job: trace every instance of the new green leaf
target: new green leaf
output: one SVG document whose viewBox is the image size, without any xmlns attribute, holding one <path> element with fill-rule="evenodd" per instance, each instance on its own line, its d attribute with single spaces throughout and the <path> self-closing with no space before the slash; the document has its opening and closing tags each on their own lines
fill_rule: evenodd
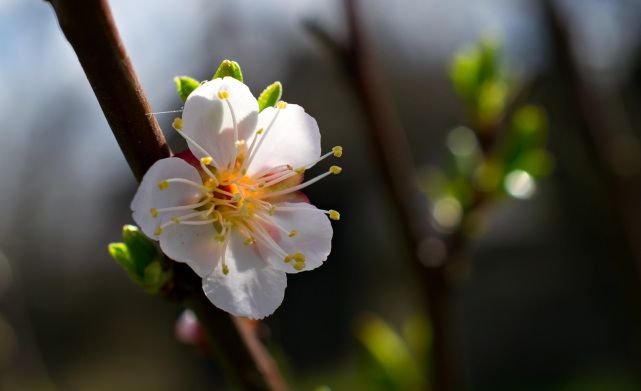
<svg viewBox="0 0 641 391">
<path fill-rule="evenodd" d="M 223 60 L 217 70 L 211 79 L 222 78 L 228 76 L 232 77 L 242 82 L 243 82 L 243 75 L 240 66 L 237 62 L 229 60 Z"/>
<path fill-rule="evenodd" d="M 200 82 L 190 77 L 186 76 L 176 76 L 174 80 L 178 94 L 183 103 L 185 102 L 187 98 L 194 90 L 200 86 Z"/>
<path fill-rule="evenodd" d="M 264 89 L 258 98 L 259 111 L 261 111 L 268 107 L 274 107 L 280 99 L 282 95 L 282 85 L 280 82 L 276 81 Z"/>
</svg>

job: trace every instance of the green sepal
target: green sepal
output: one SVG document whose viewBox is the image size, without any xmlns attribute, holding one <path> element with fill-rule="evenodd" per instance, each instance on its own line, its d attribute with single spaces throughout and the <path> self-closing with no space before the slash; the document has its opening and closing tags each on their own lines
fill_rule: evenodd
<svg viewBox="0 0 641 391">
<path fill-rule="evenodd" d="M 280 82 L 276 81 L 264 89 L 259 96 L 257 102 L 258 100 L 259 111 L 261 111 L 268 107 L 274 107 L 280 99 L 282 95 L 282 85 Z"/>
<path fill-rule="evenodd" d="M 195 79 L 187 76 L 176 76 L 174 80 L 178 94 L 180 98 L 183 103 L 187 100 L 188 96 L 197 88 L 199 87 L 201 83 Z"/>
<path fill-rule="evenodd" d="M 125 225 L 123 228 L 123 238 L 124 242 L 112 243 L 108 245 L 108 250 L 110 254 L 116 261 L 120 265 L 124 268 L 132 280 L 139 285 L 146 291 L 150 293 L 156 293 L 168 282 L 172 275 L 171 271 L 166 267 L 166 263 L 163 256 L 156 246 L 154 242 L 149 239 L 136 227 L 132 225 Z"/>
<path fill-rule="evenodd" d="M 228 76 L 236 79 L 241 82 L 243 82 L 243 75 L 240 66 L 237 62 L 230 60 L 223 60 L 217 70 L 213 75 L 212 79 L 221 78 Z"/>
</svg>

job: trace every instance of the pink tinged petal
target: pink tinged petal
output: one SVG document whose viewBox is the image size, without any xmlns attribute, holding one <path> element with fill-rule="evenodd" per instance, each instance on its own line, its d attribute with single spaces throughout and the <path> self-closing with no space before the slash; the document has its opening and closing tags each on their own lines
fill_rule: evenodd
<svg viewBox="0 0 641 391">
<path fill-rule="evenodd" d="M 254 245 L 245 245 L 243 242 L 245 238 L 237 232 L 233 230 L 227 249 L 225 260 L 226 269 L 222 266 L 217 268 L 203 280 L 203 289 L 206 295 L 215 306 L 234 315 L 246 317 L 252 319 L 261 319 L 273 313 L 282 303 L 287 283 L 285 273 L 272 267 L 261 256 Z"/>
<path fill-rule="evenodd" d="M 237 122 L 238 140 L 248 139 L 255 130 L 258 117 L 258 103 L 246 85 L 231 77 L 226 77 L 206 82 L 191 93 L 184 105 L 182 132 L 203 148 L 219 165 L 224 166 L 232 162 L 235 157 L 235 145 L 233 120 L 229 106 L 225 101 L 220 99 L 218 95 L 221 90 L 226 90 L 228 94 L 228 100 L 233 110 Z M 188 143 L 190 149 L 196 157 L 201 158 L 206 156 L 203 151 L 192 143 Z"/>
<path fill-rule="evenodd" d="M 158 240 L 158 236 L 154 232 L 160 223 L 163 216 L 162 212 L 155 218 L 151 212 L 152 207 L 157 209 L 192 204 L 200 200 L 202 193 L 195 187 L 182 183 L 171 183 L 166 189 L 162 190 L 158 187 L 159 182 L 172 178 L 183 178 L 198 183 L 202 183 L 200 175 L 196 169 L 181 159 L 177 158 L 166 158 L 158 161 L 152 165 L 145 175 L 130 205 L 133 212 L 133 218 L 136 223 L 148 237 Z"/>
<path fill-rule="evenodd" d="M 171 224 L 163 229 L 160 235 L 160 246 L 163 252 L 170 258 L 176 261 L 188 264 L 200 277 L 204 277 L 211 273 L 219 264 L 221 253 L 221 243 L 215 239 L 217 233 L 212 224 L 201 225 Z M 194 218 L 189 220 L 198 220 Z M 164 222 L 170 219 L 167 218 Z"/>
<path fill-rule="evenodd" d="M 263 110 L 259 115 L 257 129 L 265 129 L 264 133 L 258 137 L 265 137 L 248 167 L 248 176 L 257 173 L 266 168 L 287 164 L 297 168 L 313 163 L 320 157 L 321 151 L 319 128 L 314 118 L 307 114 L 301 106 L 289 104 L 283 109 L 270 107 Z M 277 113 L 278 117 L 269 130 L 267 129 Z M 256 143 L 261 142 L 259 138 Z"/>
<path fill-rule="evenodd" d="M 302 253 L 305 257 L 305 263 L 299 271 L 294 267 L 296 263 L 293 259 L 287 262 L 264 246 L 260 246 L 261 251 L 272 265 L 288 273 L 295 273 L 314 269 L 320 266 L 327 258 L 331 250 L 331 240 L 334 233 L 329 219 L 324 212 L 307 203 L 292 203 L 284 202 L 276 204 L 276 212 L 268 219 L 274 225 L 270 227 L 269 223 L 263 223 L 265 229 L 279 246 L 288 254 Z M 279 208 L 294 208 L 297 210 L 279 210 Z"/>
</svg>

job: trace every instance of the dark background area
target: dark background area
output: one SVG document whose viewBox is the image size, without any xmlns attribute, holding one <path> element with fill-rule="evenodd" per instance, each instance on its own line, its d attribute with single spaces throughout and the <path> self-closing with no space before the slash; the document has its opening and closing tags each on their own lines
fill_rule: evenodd
<svg viewBox="0 0 641 391">
<path fill-rule="evenodd" d="M 532 85 L 528 100 L 546 107 L 550 119 L 549 147 L 555 159 L 555 173 L 538 183 L 536 194 L 529 200 L 500 199 L 487 209 L 485 231 L 469 245 L 471 267 L 456 297 L 457 338 L 462 349 L 469 390 L 640 390 L 641 337 L 641 299 L 629 266 L 631 257 L 618 224 L 611 194 L 621 190 L 603 182 L 563 87 L 567 80 L 553 55 L 555 44 L 538 2 L 526 0 L 386 1 L 361 1 L 368 37 L 383 68 L 391 102 L 399 112 L 418 167 L 444 164 L 446 132 L 466 121 L 464 109 L 447 76 L 453 53 L 487 33 L 503 39 L 505 63 L 523 83 Z M 174 322 L 182 309 L 142 292 L 107 254 L 106 243 L 119 240 L 121 225 L 132 222 L 129 205 L 137 186 L 72 51 L 62 35 L 50 6 L 42 1 L 4 0 L 0 5 L 0 223 L 0 390 L 207 389 L 223 383 L 212 362 L 174 338 Z M 184 2 L 115 0 L 111 2 L 122 37 L 155 111 L 180 109 L 172 78 L 183 73 L 200 79 L 210 78 L 221 59 L 232 58 L 242 65 L 246 82 L 255 94 L 276 79 L 284 83 L 284 100 L 302 105 L 319 122 L 324 151 L 335 145 L 344 146 L 343 172 L 305 191 L 316 206 L 341 210 L 342 220 L 334 225 L 333 251 L 324 267 L 290 277 L 284 304 L 264 324 L 297 389 L 310 389 L 324 383 L 337 390 L 352 389 L 362 368 L 363 350 L 354 334 L 359 316 L 372 312 L 397 329 L 426 308 L 408 265 L 397 220 L 376 165 L 371 138 L 352 90 L 332 54 L 305 30 L 302 22 L 313 19 L 339 38 L 345 33 L 340 2 L 276 0 L 262 2 L 189 0 Z M 593 109 L 607 119 L 599 134 L 616 166 L 622 168 L 626 190 L 639 190 L 639 127 L 641 123 L 641 2 L 630 0 L 570 0 L 558 2 L 584 79 L 598 98 Z M 185 147 L 169 130 L 173 114 L 157 114 L 174 151 Z M 637 204 L 624 204 L 626 216 L 640 216 L 641 194 L 631 193 Z M 641 236 L 633 236 L 632 245 L 641 246 Z"/>
</svg>

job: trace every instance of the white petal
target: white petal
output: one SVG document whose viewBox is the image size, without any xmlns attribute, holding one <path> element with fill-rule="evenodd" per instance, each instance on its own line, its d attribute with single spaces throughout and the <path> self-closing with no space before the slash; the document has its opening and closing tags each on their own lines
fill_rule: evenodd
<svg viewBox="0 0 641 391">
<path fill-rule="evenodd" d="M 221 243 L 215 240 L 216 232 L 212 224 L 200 225 L 172 224 L 162 230 L 160 237 L 160 246 L 163 252 L 170 258 L 179 262 L 187 263 L 199 276 L 204 277 L 209 274 L 215 269 L 219 262 L 221 254 Z"/>
<path fill-rule="evenodd" d="M 183 113 L 183 132 L 201 146 L 220 166 L 226 166 L 235 158 L 234 130 L 231 112 L 226 102 L 221 100 L 218 96 L 219 91 L 226 90 L 229 94 L 228 100 L 233 110 L 237 123 L 239 140 L 248 139 L 255 129 L 258 116 L 258 107 L 257 102 L 246 85 L 231 77 L 227 77 L 206 82 L 191 93 L 185 103 Z M 196 157 L 201 158 L 206 156 L 201 150 L 189 142 L 189 148 Z"/>
<path fill-rule="evenodd" d="M 183 178 L 198 183 L 202 183 L 201 177 L 195 168 L 179 158 L 166 158 L 155 162 L 146 173 L 132 201 L 131 206 L 134 220 L 148 237 L 158 240 L 158 236 L 153 233 L 160 222 L 162 214 L 155 218 L 150 213 L 150 208 L 164 208 L 191 204 L 197 202 L 201 197 L 201 193 L 197 188 L 181 183 L 173 183 L 166 189 L 160 190 L 157 184 L 161 181 L 172 178 Z"/>
<path fill-rule="evenodd" d="M 203 279 L 203 290 L 211 302 L 219 308 L 234 315 L 246 317 L 253 319 L 261 319 L 273 313 L 282 303 L 287 283 L 285 273 L 273 268 L 262 258 L 253 245 L 247 245 L 243 243 L 244 238 L 236 232 L 232 232 L 225 258 L 225 263 L 228 268 L 228 273 L 224 274 L 221 266 L 216 268 L 213 273 Z"/>
<path fill-rule="evenodd" d="M 274 214 L 268 218 L 287 232 L 296 231 L 296 235 L 291 237 L 280 229 L 270 228 L 268 224 L 264 224 L 265 229 L 269 232 L 279 246 L 288 254 L 303 253 L 305 257 L 305 266 L 300 270 L 295 270 L 293 261 L 285 263 L 283 259 L 272 251 L 267 250 L 264 246 L 260 246 L 261 251 L 272 265 L 288 273 L 296 273 L 300 271 L 312 270 L 320 266 L 327 258 L 331 250 L 331 242 L 333 231 L 329 218 L 321 211 L 309 203 L 278 203 Z M 279 211 L 278 207 L 292 207 L 297 209 L 290 211 Z"/>
<path fill-rule="evenodd" d="M 265 128 L 265 133 L 261 136 L 264 140 L 257 151 L 248 168 L 248 176 L 267 168 L 287 164 L 297 168 L 314 162 L 320 157 L 321 151 L 319 128 L 314 118 L 307 114 L 301 106 L 289 104 L 283 109 L 269 107 L 259 113 L 257 129 Z M 267 128 L 278 112 L 278 117 L 269 130 Z"/>
</svg>

